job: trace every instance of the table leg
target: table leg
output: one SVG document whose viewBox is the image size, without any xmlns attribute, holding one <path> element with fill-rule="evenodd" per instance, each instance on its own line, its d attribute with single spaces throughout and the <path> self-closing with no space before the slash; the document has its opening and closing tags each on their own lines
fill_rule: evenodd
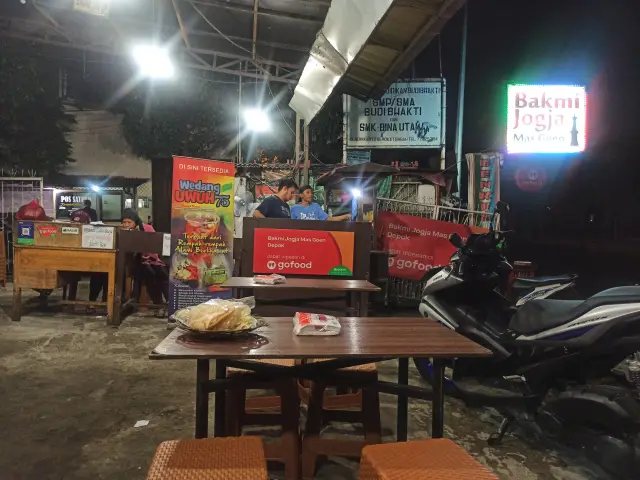
<svg viewBox="0 0 640 480">
<path fill-rule="evenodd" d="M 368 317 L 369 297 L 369 296 L 368 292 L 361 292 L 360 295 L 360 301 L 358 317 Z"/>
<path fill-rule="evenodd" d="M 408 397 L 405 395 L 398 395 L 397 404 L 397 442 L 403 442 L 407 441 L 408 419 Z M 408 379 L 409 371 L 409 358 L 402 358 L 398 360 L 398 384 L 403 385 L 408 385 L 409 383 Z"/>
<path fill-rule="evenodd" d="M 113 311 L 111 316 L 108 316 L 108 323 L 114 326 L 119 326 L 122 320 L 121 318 L 123 299 L 123 293 L 126 280 L 126 257 L 123 251 L 119 250 L 116 254 L 116 261 L 114 278 L 113 280 L 109 279 L 109 285 L 113 284 L 114 288 L 113 296 L 111 299 L 108 294 L 107 300 L 112 306 Z"/>
<path fill-rule="evenodd" d="M 205 390 L 204 385 L 209 379 L 210 364 L 209 360 L 197 360 L 197 371 L 195 421 L 195 438 L 204 438 L 208 437 L 208 424 L 209 402 L 209 393 Z"/>
<path fill-rule="evenodd" d="M 120 319 L 119 314 L 117 319 L 118 323 L 115 323 L 116 318 L 116 310 L 115 289 L 116 277 L 115 268 L 108 273 L 107 282 L 106 289 L 107 287 L 107 324 L 112 325 L 119 325 Z M 103 285 L 103 290 L 105 287 Z"/>
<path fill-rule="evenodd" d="M 357 295 L 353 292 L 347 292 L 346 295 L 347 304 L 347 308 L 346 315 L 350 317 L 353 316 L 358 316 L 359 309 L 358 306 L 358 299 Z"/>
<path fill-rule="evenodd" d="M 21 321 L 22 303 L 22 295 L 21 297 L 22 289 L 14 285 L 13 294 L 13 304 L 12 315 L 11 317 L 13 321 Z"/>
<path fill-rule="evenodd" d="M 442 438 L 444 431 L 444 386 L 445 364 L 443 360 L 439 359 L 434 359 L 433 364 L 434 369 L 433 380 L 432 420 L 432 438 Z"/>
<path fill-rule="evenodd" d="M 215 392 L 214 419 L 214 437 L 222 437 L 226 436 L 225 428 L 226 422 L 226 390 L 220 390 Z M 217 379 L 226 379 L 226 363 L 220 360 L 216 360 L 215 377 Z"/>
</svg>

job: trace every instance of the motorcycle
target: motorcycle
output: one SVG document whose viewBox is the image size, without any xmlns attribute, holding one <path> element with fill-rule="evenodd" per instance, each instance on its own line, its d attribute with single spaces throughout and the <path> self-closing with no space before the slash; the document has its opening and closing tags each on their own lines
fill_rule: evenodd
<svg viewBox="0 0 640 480">
<path fill-rule="evenodd" d="M 550 436 L 587 450 L 602 461 L 603 467 L 623 478 L 637 478 L 640 471 L 640 406 L 636 392 L 626 386 L 601 384 L 594 381 L 606 377 L 615 366 L 640 349 L 640 286 L 631 286 L 608 289 L 584 300 L 530 299 L 517 307 L 500 293 L 500 285 L 507 283 L 513 269 L 502 253 L 505 234 L 494 229 L 495 213 L 487 233 L 470 235 L 466 242 L 455 233 L 449 240 L 457 249 L 448 266 L 431 269 L 419 309 L 423 316 L 437 321 L 491 350 L 494 356 L 487 359 L 456 359 L 449 364 L 444 386 L 447 395 L 461 399 L 470 407 L 494 407 L 503 417 L 500 427 L 489 439 L 489 445 L 498 445 L 517 420 L 534 427 L 537 433 Z M 432 382 L 433 366 L 429 359 L 414 359 L 415 364 L 423 378 Z"/>
</svg>

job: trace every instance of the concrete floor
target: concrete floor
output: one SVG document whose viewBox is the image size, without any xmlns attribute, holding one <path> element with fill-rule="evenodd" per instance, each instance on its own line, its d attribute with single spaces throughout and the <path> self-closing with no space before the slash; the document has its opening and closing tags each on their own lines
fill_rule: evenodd
<svg viewBox="0 0 640 480">
<path fill-rule="evenodd" d="M 195 367 L 192 361 L 151 362 L 146 356 L 167 333 L 164 320 L 139 315 L 131 316 L 117 329 L 105 326 L 104 317 L 38 313 L 26 314 L 21 322 L 14 323 L 3 313 L 0 319 L 0 441 L 0 480 L 44 479 L 144 479 L 155 448 L 162 440 L 193 436 Z M 457 442 L 502 479 L 548 479 L 567 480 L 608 478 L 578 454 L 544 443 L 530 444 L 510 435 L 499 448 L 487 447 L 486 440 L 500 420 L 489 410 L 469 410 L 455 401 L 448 401 L 446 408 L 446 436 Z M 321 465 L 317 478 L 336 480 L 357 478 L 357 462 L 332 457 Z M 415 401 L 410 404 L 410 439 L 429 437 L 430 419 L 429 404 Z M 382 419 L 386 441 L 393 441 L 395 422 L 395 398 L 384 395 L 382 399 Z M 395 365 L 391 362 L 380 366 L 381 375 L 391 380 L 395 375 Z M 11 305 L 10 290 L 0 294 L 0 307 L 7 313 Z M 349 435 L 350 425 L 337 425 L 330 434 Z M 149 420 L 149 426 L 138 428 L 133 427 L 137 420 Z M 419 382 L 417 372 L 412 370 L 412 382 Z M 280 478 L 281 472 L 273 470 L 274 478 Z"/>
</svg>

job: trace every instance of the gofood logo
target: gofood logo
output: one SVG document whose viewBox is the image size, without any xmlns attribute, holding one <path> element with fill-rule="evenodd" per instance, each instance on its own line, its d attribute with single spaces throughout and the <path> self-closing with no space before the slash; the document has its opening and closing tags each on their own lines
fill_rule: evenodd
<svg viewBox="0 0 640 480">
<path fill-rule="evenodd" d="M 434 267 L 433 265 L 424 263 L 418 260 L 413 260 L 397 259 L 393 257 L 389 257 L 389 268 L 394 266 L 399 270 L 405 270 L 403 269 L 412 270 L 418 270 L 424 273 Z"/>
<path fill-rule="evenodd" d="M 272 260 L 267 262 L 267 268 L 270 270 L 276 270 L 276 267 L 278 270 L 289 269 L 312 269 L 313 265 L 313 262 L 307 262 L 309 263 L 291 261 L 287 262 L 276 262 Z"/>
</svg>

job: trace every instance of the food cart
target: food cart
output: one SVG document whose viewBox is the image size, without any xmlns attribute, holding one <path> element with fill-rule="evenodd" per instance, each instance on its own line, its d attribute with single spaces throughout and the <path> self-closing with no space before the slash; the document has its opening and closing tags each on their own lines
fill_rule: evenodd
<svg viewBox="0 0 640 480">
<path fill-rule="evenodd" d="M 50 290 L 67 285 L 66 272 L 108 273 L 106 302 L 96 302 L 64 300 L 60 303 L 90 306 L 102 306 L 107 308 L 107 319 L 110 324 L 114 314 L 114 299 L 116 272 L 116 244 L 117 230 L 114 226 L 56 222 L 50 221 L 16 221 L 14 228 L 15 235 L 14 250 L 14 282 L 12 319 L 19 322 L 22 312 L 22 289 Z"/>
<path fill-rule="evenodd" d="M 338 203 L 337 199 L 346 200 L 356 220 L 374 223 L 377 212 L 376 186 L 379 181 L 389 176 L 400 172 L 397 168 L 368 162 L 360 164 L 341 166 L 336 167 L 331 171 L 321 176 L 316 183 L 325 188 L 325 204 L 330 208 Z M 373 234 L 369 240 L 370 248 L 368 270 L 368 278 L 372 283 L 381 288 L 381 295 L 373 300 L 376 303 L 387 305 L 388 301 L 388 271 L 389 253 L 378 249 L 376 240 Z"/>
<path fill-rule="evenodd" d="M 325 204 L 329 208 L 335 207 L 342 208 L 347 204 L 353 213 L 356 221 L 367 221 L 373 223 L 376 212 L 376 185 L 378 181 L 400 172 L 397 168 L 368 162 L 360 164 L 339 166 L 319 177 L 316 184 L 325 188 Z"/>
</svg>

